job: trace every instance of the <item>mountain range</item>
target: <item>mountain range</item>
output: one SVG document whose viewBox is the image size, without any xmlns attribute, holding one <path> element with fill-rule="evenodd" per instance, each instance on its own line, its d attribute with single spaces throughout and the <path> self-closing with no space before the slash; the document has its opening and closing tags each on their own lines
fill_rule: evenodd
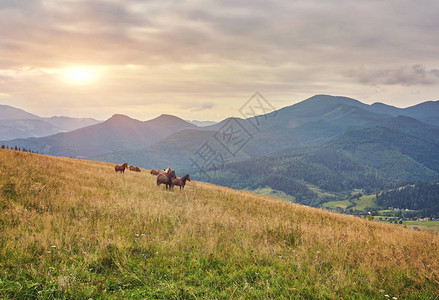
<svg viewBox="0 0 439 300">
<path fill-rule="evenodd" d="M 399 108 L 380 103 L 369 105 L 351 98 L 325 95 L 317 95 L 298 103 L 266 114 L 246 119 L 238 118 L 228 118 L 218 123 L 201 127 L 172 115 L 162 115 L 150 121 L 139 121 L 123 115 L 115 115 L 103 122 L 71 131 L 38 138 L 23 138 L 0 142 L 7 145 L 22 147 L 43 153 L 58 156 L 70 156 L 117 163 L 126 162 L 146 168 L 166 168 L 170 166 L 179 173 L 191 172 L 191 177 L 239 189 L 254 189 L 268 187 L 294 196 L 298 202 L 314 205 L 338 197 L 344 192 L 354 189 L 365 189 L 372 191 L 423 181 L 439 181 L 439 101 L 430 101 L 406 108 Z"/>
<path fill-rule="evenodd" d="M 42 137 L 55 134 L 61 132 L 68 132 L 76 129 L 93 125 L 101 122 L 91 118 L 75 118 L 59 116 L 56 116 L 48 118 L 44 118 L 27 112 L 23 110 L 6 105 L 0 105 L 0 140 L 7 140 L 19 138 Z"/>
<path fill-rule="evenodd" d="M 162 115 L 152 120 L 142 122 L 120 114 L 115 114 L 106 121 L 93 125 L 67 132 L 59 133 L 45 137 L 39 138 L 15 139 L 7 143 L 49 155 L 60 156 L 70 156 L 84 158 L 88 158 L 95 155 L 100 155 L 117 151 L 129 150 L 142 148 L 158 142 L 167 136 L 179 130 L 187 128 L 196 128 L 197 126 L 171 115 Z"/>
</svg>

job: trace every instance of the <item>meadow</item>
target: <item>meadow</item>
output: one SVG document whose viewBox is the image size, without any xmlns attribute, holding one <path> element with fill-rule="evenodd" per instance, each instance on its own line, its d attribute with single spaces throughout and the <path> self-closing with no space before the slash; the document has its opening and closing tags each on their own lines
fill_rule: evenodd
<svg viewBox="0 0 439 300">
<path fill-rule="evenodd" d="M 60 158 L 0 149 L 0 298 L 39 299 L 79 299 L 90 298 L 113 299 L 127 298 L 182 299 L 363 299 L 439 299 L 439 236 L 425 231 L 414 231 L 390 224 L 384 224 L 290 203 L 281 200 L 195 181 L 188 182 L 184 191 L 166 191 L 156 186 L 155 177 L 143 169 L 141 173 L 127 171 L 123 174 L 115 173 L 113 164 L 67 158 Z"/>
<path fill-rule="evenodd" d="M 404 225 L 412 227 L 415 226 L 421 229 L 434 232 L 439 234 L 439 221 L 404 221 L 403 223 Z"/>
</svg>

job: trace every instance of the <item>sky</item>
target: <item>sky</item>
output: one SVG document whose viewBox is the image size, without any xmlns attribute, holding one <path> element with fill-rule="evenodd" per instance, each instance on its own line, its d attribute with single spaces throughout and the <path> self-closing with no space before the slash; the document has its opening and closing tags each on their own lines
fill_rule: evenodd
<svg viewBox="0 0 439 300">
<path fill-rule="evenodd" d="M 0 0 L 0 104 L 7 104 L 44 117 L 59 115 L 96 118 L 103 121 L 118 112 L 140 120 L 150 119 L 163 113 L 176 115 L 185 119 L 210 120 L 218 121 L 230 116 L 239 116 L 239 108 L 258 90 L 275 109 L 291 105 L 317 94 L 326 94 L 351 97 L 366 103 L 381 102 L 399 107 L 405 107 L 429 100 L 439 100 L 439 0 L 389 0 L 385 1 L 311 0 L 213 0 L 207 1 L 155 0 Z"/>
</svg>

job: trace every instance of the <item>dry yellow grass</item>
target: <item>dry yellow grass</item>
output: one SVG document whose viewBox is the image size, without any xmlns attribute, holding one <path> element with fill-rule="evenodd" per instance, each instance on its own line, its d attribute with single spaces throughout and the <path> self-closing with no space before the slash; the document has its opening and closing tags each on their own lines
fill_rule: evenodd
<svg viewBox="0 0 439 300">
<path fill-rule="evenodd" d="M 189 182 L 182 193 L 177 189 L 170 192 L 156 186 L 155 177 L 144 170 L 140 173 L 127 171 L 123 174 L 116 174 L 112 164 L 31 154 L 9 150 L 0 150 L 0 213 L 0 297 L 54 297 L 81 298 L 85 297 L 176 298 L 316 298 L 352 297 L 357 298 L 384 297 L 437 299 L 439 291 L 439 236 L 426 232 L 417 232 L 395 226 L 327 212 L 245 192 L 194 181 Z"/>
</svg>

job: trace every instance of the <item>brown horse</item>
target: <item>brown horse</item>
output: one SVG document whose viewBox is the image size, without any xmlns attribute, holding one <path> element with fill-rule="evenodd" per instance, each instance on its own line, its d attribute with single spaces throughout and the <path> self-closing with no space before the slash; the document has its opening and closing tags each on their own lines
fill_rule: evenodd
<svg viewBox="0 0 439 300">
<path fill-rule="evenodd" d="M 128 166 L 128 165 L 129 164 L 125 163 L 121 165 L 116 165 L 115 167 L 115 171 L 118 172 L 124 173 L 125 168 L 129 167 Z"/>
<path fill-rule="evenodd" d="M 170 190 L 173 186 L 173 184 L 172 179 L 176 177 L 175 175 L 175 171 L 170 171 L 169 173 L 165 174 L 159 174 L 157 177 L 157 186 L 161 186 L 159 185 L 164 184 L 166 185 L 166 191 L 169 187 Z"/>
<path fill-rule="evenodd" d="M 157 169 L 151 169 L 150 174 L 155 175 L 159 175 L 160 173 L 161 172 Z"/>
<path fill-rule="evenodd" d="M 129 166 L 129 169 L 130 171 L 141 172 L 140 168 L 139 168 L 135 166 L 131 166 L 133 165 Z"/>
<path fill-rule="evenodd" d="M 173 185 L 176 185 L 180 187 L 180 192 L 182 188 L 184 189 L 186 182 L 186 181 L 190 181 L 190 179 L 189 174 L 187 174 L 181 178 L 179 178 L 177 177 L 172 179 Z"/>
</svg>

